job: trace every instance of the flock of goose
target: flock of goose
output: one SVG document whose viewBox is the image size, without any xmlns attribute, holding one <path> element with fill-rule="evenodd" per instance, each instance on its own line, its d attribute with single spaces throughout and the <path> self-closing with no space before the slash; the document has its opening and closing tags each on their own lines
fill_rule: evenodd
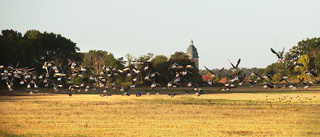
<svg viewBox="0 0 320 137">
<path fill-rule="evenodd" d="M 227 78 L 227 81 L 222 88 L 217 91 L 229 91 L 233 88 L 235 88 L 242 85 L 243 84 L 246 77 L 249 77 L 247 83 L 249 83 L 251 88 L 252 87 L 258 83 L 263 83 L 263 88 L 281 88 L 283 89 L 287 87 L 291 88 L 292 90 L 296 90 L 298 85 L 298 84 L 302 84 L 306 90 L 311 86 L 315 84 L 320 84 L 320 80 L 314 79 L 316 82 L 314 83 L 310 81 L 304 81 L 304 78 L 300 79 L 299 77 L 299 83 L 293 83 L 288 80 L 288 75 L 283 72 L 284 68 L 278 67 L 278 68 L 282 75 L 281 79 L 275 82 L 270 82 L 274 79 L 273 78 L 270 74 L 264 74 L 260 75 L 255 72 L 251 72 L 250 74 L 242 74 L 242 70 L 238 71 L 238 67 L 240 63 L 241 59 L 239 59 L 236 65 L 235 65 L 229 61 L 233 69 L 232 68 L 232 73 L 228 74 L 226 74 Z M 283 66 L 281 64 L 284 58 L 283 57 L 284 50 L 278 53 L 273 49 L 271 47 L 271 52 L 275 54 L 278 58 L 277 63 L 281 65 L 277 65 L 279 66 Z M 306 77 L 311 76 L 316 77 L 318 76 L 315 70 L 313 69 L 311 70 L 306 70 L 305 73 Z M 302 67 L 306 65 L 301 62 L 294 62 L 293 67 L 290 68 L 290 71 L 292 71 L 294 67 Z M 212 74 L 211 77 L 214 78 L 218 72 L 221 72 L 224 68 L 220 69 L 219 71 L 215 73 L 206 67 L 205 68 Z M 293 54 L 295 55 L 301 52 L 294 50 L 293 49 Z M 213 85 L 214 81 L 210 80 L 208 82 L 209 85 Z M 283 85 L 283 84 L 278 86 L 279 83 L 283 81 L 283 80 L 287 83 Z"/>
<path fill-rule="evenodd" d="M 69 75 L 65 73 L 66 69 L 59 66 L 53 61 L 39 62 L 38 63 L 42 64 L 43 73 L 36 72 L 34 68 L 29 68 L 27 67 L 21 68 L 11 65 L 6 67 L 2 65 L 0 67 L 0 79 L 5 81 L 6 84 L 9 91 L 13 91 L 14 82 L 18 80 L 20 85 L 25 86 L 27 91 L 31 94 L 38 91 L 39 84 L 44 86 L 46 88 L 52 87 L 54 91 L 58 91 L 59 89 L 70 96 L 75 93 L 81 92 L 82 90 L 87 91 L 91 88 L 93 90 L 97 90 L 97 88 L 102 89 L 102 93 L 100 96 L 108 98 L 111 94 L 108 94 L 108 91 L 115 90 L 122 92 L 122 96 L 130 96 L 129 90 L 134 91 L 136 86 L 141 86 L 148 96 L 154 91 L 157 96 L 162 91 L 168 88 L 180 88 L 184 91 L 186 96 L 191 92 L 194 92 L 197 97 L 204 93 L 199 84 L 194 83 L 187 80 L 192 74 L 191 70 L 193 69 L 192 65 L 181 66 L 177 62 L 169 66 L 166 74 L 161 74 L 158 72 L 152 72 L 150 63 L 153 61 L 149 60 L 145 62 L 137 61 L 133 61 L 137 67 L 133 68 L 117 69 L 110 66 L 105 66 L 92 75 L 85 74 L 90 68 L 83 66 L 76 62 L 69 60 L 68 68 L 69 66 L 71 71 Z M 244 73 L 238 68 L 241 61 L 240 58 L 235 65 L 229 60 L 232 67 L 232 71 L 230 74 L 226 74 L 226 82 L 224 82 L 224 86 L 217 91 L 229 91 L 234 88 L 242 86 L 244 82 L 250 83 L 250 87 L 252 87 L 258 83 L 263 83 L 263 88 L 284 88 L 288 87 L 295 91 L 298 84 L 302 84 L 306 90 L 315 83 L 302 79 L 297 83 L 293 83 L 288 80 L 288 76 L 282 71 L 285 68 L 279 68 L 282 75 L 282 79 L 274 83 L 270 74 L 264 74 L 260 75 L 255 72 L 252 72 L 248 75 Z M 282 63 L 284 50 L 278 53 L 272 47 L 271 50 L 278 58 L 277 63 Z M 121 83 L 116 82 L 116 77 L 123 78 L 130 78 L 129 84 Z M 304 73 L 308 76 L 318 77 L 315 70 L 308 70 Z M 212 79 L 220 72 L 225 68 L 223 68 L 216 72 L 212 71 L 205 66 L 205 67 L 211 74 Z M 144 81 L 151 84 L 149 89 L 145 87 L 138 81 Z M 214 81 L 208 79 L 207 84 L 210 86 L 216 85 Z M 79 81 L 84 81 L 80 84 L 72 84 L 71 81 L 76 79 Z M 294 67 L 300 67 L 306 64 L 294 62 Z M 166 76 L 166 81 L 159 81 L 162 75 Z M 286 81 L 286 85 L 279 86 L 277 85 L 284 80 Z M 136 93 L 136 97 L 142 96 L 142 91 Z M 192 90 L 187 90 L 183 87 L 193 87 Z M 177 93 L 171 93 L 170 96 L 174 97 Z M 315 84 L 320 84 L 320 80 L 316 80 Z M 248 76 L 250 80 L 245 81 Z"/>
</svg>

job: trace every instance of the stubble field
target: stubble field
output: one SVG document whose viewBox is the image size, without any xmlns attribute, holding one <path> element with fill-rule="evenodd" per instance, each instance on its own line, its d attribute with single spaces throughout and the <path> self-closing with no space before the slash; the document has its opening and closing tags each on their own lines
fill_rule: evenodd
<svg viewBox="0 0 320 137">
<path fill-rule="evenodd" d="M 172 98 L 166 94 L 158 95 L 142 95 L 142 97 L 114 95 L 107 98 L 101 97 L 97 94 L 75 94 L 70 98 L 65 94 L 39 94 L 19 96 L 0 96 L 0 136 L 320 136 L 320 88 L 316 87 L 308 91 L 302 90 L 293 92 L 289 91 L 283 92 L 276 90 L 269 92 L 265 90 L 258 92 L 260 88 L 252 89 L 246 93 L 246 89 L 240 88 L 238 92 L 232 93 L 221 93 L 205 94 L 198 97 L 191 94 L 189 96 L 179 95 Z"/>
</svg>

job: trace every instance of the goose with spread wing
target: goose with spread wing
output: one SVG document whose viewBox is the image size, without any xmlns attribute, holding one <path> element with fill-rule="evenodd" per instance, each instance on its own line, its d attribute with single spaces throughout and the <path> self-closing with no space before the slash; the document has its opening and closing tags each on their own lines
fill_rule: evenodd
<svg viewBox="0 0 320 137">
<path fill-rule="evenodd" d="M 238 71 L 237 70 L 240 63 L 241 59 L 238 59 L 237 64 L 235 65 L 232 63 L 231 62 L 229 59 L 228 60 L 232 66 L 233 68 L 232 72 Z"/>
<path fill-rule="evenodd" d="M 271 48 L 271 52 L 277 55 L 278 59 L 278 63 L 282 61 L 283 59 L 283 55 L 285 47 L 284 49 L 283 47 L 283 51 L 279 53 L 275 51 L 275 50 Z"/>
</svg>

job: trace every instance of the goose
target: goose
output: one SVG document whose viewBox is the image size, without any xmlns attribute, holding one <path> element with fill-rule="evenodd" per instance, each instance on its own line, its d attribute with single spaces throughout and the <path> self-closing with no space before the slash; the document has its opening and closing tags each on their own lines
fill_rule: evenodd
<svg viewBox="0 0 320 137">
<path fill-rule="evenodd" d="M 294 62 L 294 64 L 290 69 L 291 72 L 295 66 L 297 68 L 302 66 L 303 68 L 304 64 L 302 62 L 296 63 L 298 62 Z"/>
<path fill-rule="evenodd" d="M 266 84 L 265 82 L 264 87 L 269 88 L 275 88 L 278 84 L 279 83 L 285 79 L 281 79 L 279 82 L 275 83 L 272 82 L 265 79 L 264 81 L 266 81 Z"/>
<path fill-rule="evenodd" d="M 155 89 L 153 90 L 156 91 L 156 95 L 160 95 L 160 91 L 159 91 Z M 162 90 L 161 89 L 161 91 L 162 91 Z"/>
<path fill-rule="evenodd" d="M 194 91 L 196 96 L 201 96 L 199 95 L 204 94 L 203 91 L 204 90 L 198 87 L 194 88 L 193 91 Z"/>
<path fill-rule="evenodd" d="M 150 95 L 151 93 L 151 91 L 146 89 L 146 88 L 143 87 L 146 92 L 146 95 Z"/>
<path fill-rule="evenodd" d="M 187 85 L 185 86 L 189 87 L 193 86 L 198 87 L 198 85 L 196 83 L 192 82 L 187 82 Z"/>
<path fill-rule="evenodd" d="M 261 77 L 262 75 L 263 79 L 270 78 L 268 79 L 272 80 L 272 76 L 269 74 L 262 74 Z"/>
<path fill-rule="evenodd" d="M 313 80 L 316 80 L 316 84 L 320 84 L 320 80 L 315 79 Z"/>
<path fill-rule="evenodd" d="M 243 83 L 246 76 L 246 74 L 245 74 L 241 77 L 239 77 L 239 81 L 238 85 L 241 86 Z"/>
<path fill-rule="evenodd" d="M 237 70 L 240 63 L 241 59 L 238 59 L 236 66 L 235 67 L 233 63 L 231 63 L 231 61 L 228 59 L 228 60 L 232 66 L 233 68 L 232 72 L 238 71 Z"/>
<path fill-rule="evenodd" d="M 318 76 L 315 70 L 313 69 L 311 70 L 306 70 L 305 74 L 308 76 L 313 75 L 315 77 L 317 77 Z"/>
<path fill-rule="evenodd" d="M 311 82 L 308 82 L 304 81 L 304 78 L 301 79 L 299 78 L 300 83 L 304 85 L 304 89 L 307 90 L 312 84 L 313 86 L 313 82 L 309 81 Z"/>
<path fill-rule="evenodd" d="M 256 81 L 250 80 L 248 81 L 250 85 L 249 87 L 251 88 L 255 87 L 253 86 L 258 82 Z"/>
<path fill-rule="evenodd" d="M 301 51 L 297 50 L 291 50 L 291 52 L 292 52 L 294 56 L 301 53 Z"/>
<path fill-rule="evenodd" d="M 188 96 L 190 92 L 185 89 L 182 87 L 182 89 L 185 93 L 185 96 Z"/>
<path fill-rule="evenodd" d="M 170 93 L 172 94 L 167 94 L 171 96 L 172 99 L 175 95 L 179 95 L 175 93 Z"/>
<path fill-rule="evenodd" d="M 278 63 L 279 63 L 283 60 L 283 56 L 284 50 L 285 49 L 284 47 L 282 52 L 280 52 L 280 54 L 275 51 L 275 50 L 271 48 L 272 53 L 276 54 L 278 58 Z"/>
<path fill-rule="evenodd" d="M 296 90 L 297 86 L 297 84 L 295 84 L 286 79 L 284 79 L 287 83 L 290 89 L 291 88 L 293 89 L 291 90 Z"/>
<path fill-rule="evenodd" d="M 141 97 L 142 93 L 143 92 L 138 92 L 137 94 L 136 92 L 136 97 Z"/>
<path fill-rule="evenodd" d="M 11 82 L 6 81 L 7 86 L 9 90 L 9 91 L 13 91 L 13 87 L 12 89 L 13 83 Z"/>
<path fill-rule="evenodd" d="M 218 72 L 222 71 L 223 69 L 224 71 L 224 67 L 215 73 L 209 69 L 205 66 L 204 66 L 206 70 L 210 72 L 211 73 L 211 77 L 214 78 Z"/>
<path fill-rule="evenodd" d="M 128 92 L 129 89 L 127 89 L 123 87 L 119 90 L 123 92 L 122 96 L 130 96 L 130 94 Z"/>
<path fill-rule="evenodd" d="M 224 87 L 222 89 L 221 87 L 218 91 L 218 92 L 221 91 L 230 91 L 230 88 Z"/>
</svg>

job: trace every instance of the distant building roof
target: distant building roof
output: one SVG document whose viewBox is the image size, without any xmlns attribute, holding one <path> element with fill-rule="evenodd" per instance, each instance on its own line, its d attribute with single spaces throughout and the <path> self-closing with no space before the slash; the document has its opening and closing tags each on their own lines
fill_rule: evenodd
<svg viewBox="0 0 320 137">
<path fill-rule="evenodd" d="M 209 75 L 202 75 L 202 80 L 205 81 L 212 80 L 212 77 Z"/>
</svg>

